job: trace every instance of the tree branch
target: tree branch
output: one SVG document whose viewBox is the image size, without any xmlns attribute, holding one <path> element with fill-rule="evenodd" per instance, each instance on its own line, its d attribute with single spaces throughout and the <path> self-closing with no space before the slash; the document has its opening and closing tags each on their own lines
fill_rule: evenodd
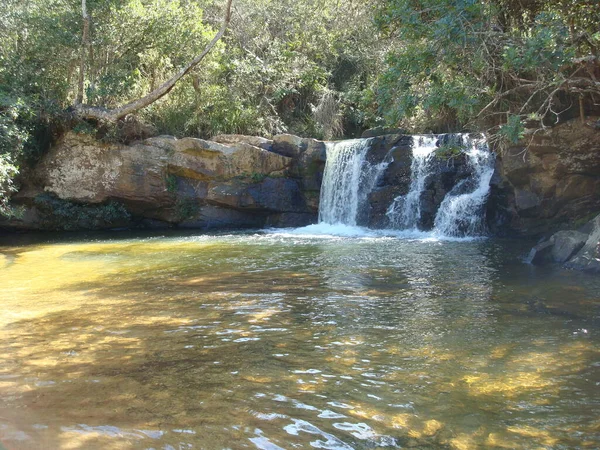
<svg viewBox="0 0 600 450">
<path fill-rule="evenodd" d="M 88 105 L 76 104 L 74 108 L 77 115 L 82 118 L 101 120 L 114 122 L 126 116 L 150 105 L 170 92 L 179 80 L 185 76 L 201 62 L 223 36 L 229 24 L 231 17 L 231 8 L 233 0 L 228 0 L 226 6 L 223 23 L 219 31 L 213 38 L 205 48 L 203 52 L 197 56 L 187 65 L 171 78 L 154 90 L 145 96 L 113 109 L 109 109 Z"/>
<path fill-rule="evenodd" d="M 85 65 L 86 61 L 86 51 L 89 44 L 89 37 L 90 19 L 87 10 L 86 0 L 82 0 L 82 7 L 83 27 L 82 40 L 80 60 L 80 66 L 78 82 L 78 89 L 76 101 L 76 105 L 79 105 L 83 103 L 84 89 Z"/>
</svg>

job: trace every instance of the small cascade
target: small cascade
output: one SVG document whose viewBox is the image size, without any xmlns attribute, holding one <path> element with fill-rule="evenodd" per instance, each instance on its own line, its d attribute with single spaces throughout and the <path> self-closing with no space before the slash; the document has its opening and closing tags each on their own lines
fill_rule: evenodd
<svg viewBox="0 0 600 450">
<path fill-rule="evenodd" d="M 425 188 L 425 182 L 427 177 L 430 173 L 429 163 L 433 156 L 436 148 L 437 136 L 413 136 L 413 143 L 411 170 L 411 181 L 409 192 L 405 195 L 396 197 L 388 209 L 386 214 L 392 227 L 398 229 L 417 229 L 419 220 L 421 215 L 421 208 L 420 201 L 421 195 Z"/>
<path fill-rule="evenodd" d="M 376 164 L 369 163 L 366 158 L 370 145 L 370 139 L 356 139 L 343 141 L 327 143 L 327 157 L 320 196 L 319 223 L 340 224 L 350 226 L 356 226 L 360 216 L 361 208 L 366 202 L 368 195 L 376 184 L 378 178 L 389 163 L 389 161 Z"/>
<path fill-rule="evenodd" d="M 474 139 L 466 136 L 461 136 L 463 145 L 467 147 L 464 152 L 468 159 L 468 163 L 472 171 L 471 177 L 461 181 L 446 195 L 440 206 L 435 218 L 434 229 L 438 235 L 453 237 L 476 236 L 485 234 L 485 222 L 484 209 L 490 188 L 490 181 L 494 171 L 495 158 L 488 148 L 486 141 L 482 138 Z"/>
<path fill-rule="evenodd" d="M 483 138 L 473 138 L 466 134 L 413 136 L 410 186 L 406 194 L 395 198 L 385 213 L 392 229 L 397 230 L 424 233 L 440 237 L 458 238 L 484 235 L 486 230 L 484 208 L 489 192 L 495 159 Z M 370 219 L 369 195 L 390 163 L 393 148 L 380 163 L 371 163 L 375 155 L 369 152 L 374 143 L 372 138 L 327 143 L 327 156 L 320 197 L 319 224 L 307 227 L 305 231 L 351 235 L 355 235 L 359 226 L 368 223 Z M 446 147 L 452 151 L 448 161 L 436 157 L 436 149 Z M 430 231 L 418 229 L 423 226 L 434 227 Z M 443 200 L 434 196 L 446 193 Z"/>
</svg>

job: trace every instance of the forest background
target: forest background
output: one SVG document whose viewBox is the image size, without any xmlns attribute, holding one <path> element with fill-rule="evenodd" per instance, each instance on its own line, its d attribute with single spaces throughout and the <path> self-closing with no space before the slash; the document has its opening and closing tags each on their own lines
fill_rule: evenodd
<svg viewBox="0 0 600 450">
<path fill-rule="evenodd" d="M 520 140 L 526 127 L 542 129 L 567 119 L 597 112 L 600 101 L 600 2 L 596 0 L 234 0 L 226 32 L 204 59 L 164 96 L 134 114 L 115 121 L 92 120 L 77 113 L 78 104 L 110 109 L 137 99 L 160 86 L 203 51 L 222 26 L 227 2 L 220 0 L 86 0 L 85 11 L 77 0 L 1 0 L 0 17 L 0 213 L 10 214 L 8 203 L 20 166 L 34 164 L 60 135 L 69 130 L 93 134 L 100 139 L 125 141 L 132 138 L 131 129 L 151 129 L 153 133 L 207 138 L 226 133 L 268 136 L 284 132 L 325 139 L 355 137 L 371 127 L 395 127 L 412 133 L 466 131 L 484 131 L 497 146 Z"/>
</svg>

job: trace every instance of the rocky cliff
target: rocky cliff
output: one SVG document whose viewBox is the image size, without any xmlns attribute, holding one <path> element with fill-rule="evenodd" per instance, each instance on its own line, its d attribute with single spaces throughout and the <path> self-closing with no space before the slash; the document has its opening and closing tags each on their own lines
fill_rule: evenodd
<svg viewBox="0 0 600 450">
<path fill-rule="evenodd" d="M 527 130 L 522 142 L 498 153 L 496 172 L 492 181 L 492 190 L 488 207 L 488 217 L 492 231 L 496 234 L 527 236 L 537 236 L 551 233 L 559 229 L 578 228 L 600 212 L 600 131 L 597 126 L 597 118 L 591 118 L 585 123 L 575 120 L 541 130 Z"/>
<path fill-rule="evenodd" d="M 235 228 L 273 226 L 300 226 L 317 222 L 319 195 L 326 157 L 326 143 L 289 135 L 278 135 L 272 139 L 235 135 L 216 136 L 212 141 L 189 138 L 178 139 L 168 136 L 153 137 L 128 145 L 101 142 L 88 135 L 70 132 L 64 135 L 36 167 L 25 172 L 21 180 L 21 189 L 14 199 L 26 211 L 22 219 L 0 222 L 0 227 L 7 229 L 80 229 L 131 226 L 154 227 Z M 550 236 L 558 230 L 577 229 L 600 212 L 600 130 L 595 125 L 598 118 L 593 118 L 586 124 L 573 121 L 543 130 L 530 131 L 519 145 L 497 152 L 496 169 L 487 208 L 487 221 L 492 234 L 514 236 Z M 371 163 L 391 160 L 369 197 L 368 210 L 362 215 L 361 224 L 381 229 L 389 226 L 386 211 L 394 198 L 407 193 L 410 186 L 413 138 L 402 133 L 370 137 L 368 158 Z M 419 224 L 421 229 L 431 229 L 435 215 L 444 196 L 458 183 L 468 177 L 471 169 L 462 154 L 445 155 L 436 153 L 420 202 L 422 215 Z"/>
<path fill-rule="evenodd" d="M 4 227 L 30 229 L 58 229 L 101 228 L 119 226 L 173 226 L 204 228 L 218 228 L 304 225 L 316 221 L 319 191 L 326 155 L 324 142 L 287 135 L 275 136 L 273 140 L 235 135 L 218 136 L 212 141 L 189 138 L 178 139 L 168 136 L 153 137 L 130 145 L 104 144 L 89 136 L 70 132 L 66 134 L 34 169 L 25 174 L 22 180 L 22 189 L 13 199 L 26 209 L 22 219 L 5 223 Z"/>
</svg>

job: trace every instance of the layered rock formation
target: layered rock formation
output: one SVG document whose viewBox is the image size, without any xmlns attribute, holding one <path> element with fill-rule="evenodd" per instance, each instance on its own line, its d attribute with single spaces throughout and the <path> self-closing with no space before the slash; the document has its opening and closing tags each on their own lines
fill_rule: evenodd
<svg viewBox="0 0 600 450">
<path fill-rule="evenodd" d="M 326 157 L 326 143 L 289 135 L 280 135 L 270 139 L 237 135 L 216 136 L 212 141 L 164 136 L 154 137 L 128 145 L 101 142 L 87 135 L 70 132 L 64 135 L 36 167 L 25 173 L 21 180 L 21 190 L 13 199 L 26 210 L 22 219 L 0 222 L 0 226 L 9 229 L 65 229 L 106 228 L 122 226 L 174 226 L 204 228 L 233 228 L 275 226 L 299 226 L 316 222 L 321 184 Z M 544 130 L 531 132 L 520 145 L 498 152 L 497 164 L 487 208 L 488 225 L 492 234 L 515 236 L 549 236 L 556 231 L 578 228 L 600 213 L 600 131 L 595 127 L 572 121 Z M 400 134 L 388 134 L 369 138 L 368 162 L 391 161 L 372 192 L 361 224 L 377 228 L 389 227 L 386 210 L 395 198 L 408 192 L 411 180 L 412 137 Z M 464 155 L 435 155 L 420 199 L 421 217 L 418 225 L 422 229 L 431 229 L 437 211 L 446 193 L 468 176 L 471 170 Z"/>
<path fill-rule="evenodd" d="M 575 120 L 542 130 L 529 130 L 520 144 L 499 152 L 488 210 L 492 231 L 496 234 L 531 236 L 546 234 L 563 228 L 576 228 L 589 220 L 600 212 L 600 131 L 592 125 L 596 119 L 592 118 L 585 124 Z"/>
<path fill-rule="evenodd" d="M 24 186 L 14 199 L 27 208 L 22 220 L 9 223 L 12 228 L 55 229 L 64 228 L 52 210 L 60 210 L 57 199 L 86 208 L 118 204 L 126 210 L 126 214 L 113 220 L 98 220 L 96 227 L 123 225 L 169 226 L 175 224 L 186 227 L 207 228 L 279 226 L 297 226 L 315 222 L 318 209 L 318 194 L 325 161 L 325 146 L 323 142 L 286 135 L 276 136 L 273 140 L 236 135 L 218 136 L 212 141 L 189 138 L 178 139 L 168 136 L 153 137 L 131 145 L 103 144 L 88 136 L 72 133 L 66 134 L 42 161 L 24 179 Z M 71 220 L 77 222 L 79 216 L 89 217 L 89 210 L 74 210 L 69 206 L 73 212 Z M 69 228 L 93 227 L 88 220 Z"/>
</svg>

